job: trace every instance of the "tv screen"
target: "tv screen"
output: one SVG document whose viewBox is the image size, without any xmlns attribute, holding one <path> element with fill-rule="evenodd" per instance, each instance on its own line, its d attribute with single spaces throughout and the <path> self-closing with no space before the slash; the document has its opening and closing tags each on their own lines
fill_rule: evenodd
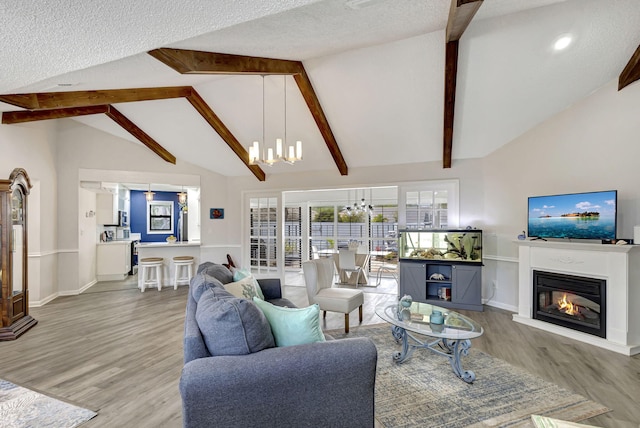
<svg viewBox="0 0 640 428">
<path fill-rule="evenodd" d="M 534 238 L 564 238 L 604 240 L 616 239 L 616 228 L 617 190 L 596 192 L 528 197 L 528 236 Z"/>
</svg>

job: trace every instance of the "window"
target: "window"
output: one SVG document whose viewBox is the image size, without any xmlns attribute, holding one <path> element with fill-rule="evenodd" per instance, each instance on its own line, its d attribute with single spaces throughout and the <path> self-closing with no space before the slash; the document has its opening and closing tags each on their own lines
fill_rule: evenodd
<svg viewBox="0 0 640 428">
<path fill-rule="evenodd" d="M 441 229 L 458 227 L 459 220 L 458 207 L 458 182 L 453 180 L 434 181 L 411 185 L 400 186 L 399 197 L 400 214 L 399 223 L 399 228 L 416 229 Z"/>
<path fill-rule="evenodd" d="M 150 201 L 147 205 L 147 234 L 174 234 L 174 205 L 172 201 Z"/>
</svg>

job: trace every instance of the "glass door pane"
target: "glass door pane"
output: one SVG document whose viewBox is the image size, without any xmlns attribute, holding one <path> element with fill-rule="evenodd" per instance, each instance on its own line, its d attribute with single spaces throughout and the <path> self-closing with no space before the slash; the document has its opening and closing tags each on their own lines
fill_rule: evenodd
<svg viewBox="0 0 640 428">
<path fill-rule="evenodd" d="M 285 268 L 295 268 L 300 269 L 302 260 L 302 207 L 287 207 L 285 210 L 284 226 L 285 246 Z"/>
<path fill-rule="evenodd" d="M 278 239 L 278 199 L 274 197 L 259 197 L 257 198 L 250 198 L 249 203 L 250 254 L 250 265 L 253 272 L 259 274 L 272 274 L 278 272 L 278 264 L 277 260 L 279 240 Z"/>
</svg>

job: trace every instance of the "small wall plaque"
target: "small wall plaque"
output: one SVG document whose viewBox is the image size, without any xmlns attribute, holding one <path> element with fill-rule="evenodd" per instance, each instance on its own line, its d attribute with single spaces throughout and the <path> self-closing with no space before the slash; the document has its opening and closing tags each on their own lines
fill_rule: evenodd
<svg viewBox="0 0 640 428">
<path fill-rule="evenodd" d="M 224 219 L 224 209 L 222 208 L 211 208 L 210 211 L 210 219 Z"/>
</svg>

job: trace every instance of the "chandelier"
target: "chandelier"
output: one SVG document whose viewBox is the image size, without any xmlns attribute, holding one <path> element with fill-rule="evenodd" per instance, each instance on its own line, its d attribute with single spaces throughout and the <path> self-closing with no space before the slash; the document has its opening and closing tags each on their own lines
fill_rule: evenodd
<svg viewBox="0 0 640 428">
<path fill-rule="evenodd" d="M 282 161 L 288 164 L 292 165 L 297 161 L 302 161 L 302 141 L 298 140 L 295 145 L 289 145 L 285 153 L 283 153 L 283 139 L 277 138 L 276 141 L 275 151 L 270 147 L 266 149 L 266 154 L 264 148 L 261 157 L 260 144 L 257 140 L 249 147 L 249 165 L 262 164 L 270 166 L 277 162 Z M 265 140 L 265 88 L 264 81 L 265 75 L 262 75 L 262 84 L 263 88 L 262 95 L 262 119 L 263 125 L 262 136 L 263 144 Z M 284 144 L 286 144 L 287 117 L 286 100 L 287 102 L 286 87 L 286 75 L 283 75 L 284 85 Z"/>
<path fill-rule="evenodd" d="M 367 203 L 363 196 L 358 202 L 357 197 L 358 192 L 359 191 L 355 190 L 356 201 L 351 205 L 345 206 L 343 211 L 350 215 L 356 215 L 362 213 L 372 214 L 374 207 L 371 203 Z M 364 197 L 365 190 L 361 191 Z M 369 200 L 371 201 L 371 189 L 370 194 Z"/>
</svg>

